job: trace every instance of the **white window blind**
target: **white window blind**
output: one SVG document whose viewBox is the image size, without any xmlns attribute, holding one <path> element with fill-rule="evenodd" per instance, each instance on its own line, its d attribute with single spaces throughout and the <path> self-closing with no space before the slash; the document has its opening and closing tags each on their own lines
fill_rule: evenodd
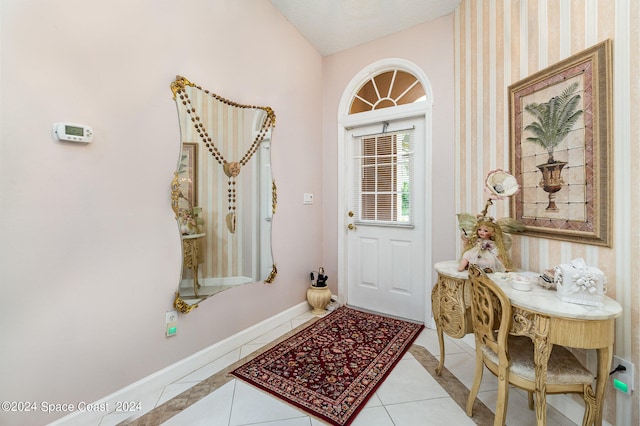
<svg viewBox="0 0 640 426">
<path fill-rule="evenodd" d="M 362 224 L 394 226 L 413 226 L 414 221 L 412 205 L 414 149 L 414 129 L 354 137 L 354 187 L 352 204 L 355 222 Z"/>
</svg>

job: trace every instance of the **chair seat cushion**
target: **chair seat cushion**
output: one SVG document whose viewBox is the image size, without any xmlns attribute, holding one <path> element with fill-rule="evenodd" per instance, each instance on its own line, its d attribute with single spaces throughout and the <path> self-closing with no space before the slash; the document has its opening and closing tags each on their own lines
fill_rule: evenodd
<svg viewBox="0 0 640 426">
<path fill-rule="evenodd" d="M 552 349 L 548 364 L 547 375 L 547 384 L 565 384 L 580 383 L 591 384 L 595 375 L 583 366 L 580 362 L 569 350 L 562 346 L 554 345 Z M 510 363 L 510 373 L 531 381 L 535 381 L 534 354 L 534 348 L 533 343 L 530 338 L 522 336 L 509 336 L 508 340 Z M 495 364 L 499 364 L 498 355 L 485 345 L 483 345 L 482 349 L 485 356 L 489 361 Z"/>
</svg>

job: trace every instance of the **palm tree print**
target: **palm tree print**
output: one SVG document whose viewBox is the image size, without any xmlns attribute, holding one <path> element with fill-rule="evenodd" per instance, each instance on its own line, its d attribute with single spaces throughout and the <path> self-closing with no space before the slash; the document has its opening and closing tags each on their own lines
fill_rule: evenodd
<svg viewBox="0 0 640 426">
<path fill-rule="evenodd" d="M 551 97 L 548 102 L 542 103 L 532 103 L 525 106 L 525 110 L 534 116 L 536 120 L 527 125 L 523 130 L 533 132 L 533 136 L 527 137 L 526 140 L 537 144 L 546 149 L 548 156 L 548 163 L 554 163 L 555 161 L 553 156 L 554 150 L 564 139 L 572 129 L 576 122 L 583 113 L 582 109 L 577 110 L 581 97 L 579 94 L 575 94 L 578 88 L 578 81 L 569 86 L 558 96 Z"/>
</svg>

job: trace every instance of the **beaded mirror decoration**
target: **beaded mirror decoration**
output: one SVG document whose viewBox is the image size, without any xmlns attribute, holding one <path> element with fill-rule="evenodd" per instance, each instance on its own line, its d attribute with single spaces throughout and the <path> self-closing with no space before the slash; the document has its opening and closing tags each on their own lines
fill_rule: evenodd
<svg viewBox="0 0 640 426">
<path fill-rule="evenodd" d="M 171 84 L 171 89 L 174 95 L 174 99 L 178 98 L 185 107 L 190 117 L 196 132 L 212 156 L 223 168 L 224 173 L 228 178 L 228 212 L 226 216 L 226 224 L 229 232 L 235 233 L 237 218 L 237 199 L 236 178 L 240 173 L 242 169 L 251 159 L 258 149 L 270 129 L 275 126 L 275 112 L 269 107 L 265 107 L 241 104 L 231 101 L 202 88 L 181 76 L 177 76 Z M 187 86 L 192 87 L 227 105 L 239 108 L 259 109 L 267 112 L 261 127 L 250 146 L 239 161 L 229 161 L 222 153 L 202 122 L 186 90 Z"/>
</svg>

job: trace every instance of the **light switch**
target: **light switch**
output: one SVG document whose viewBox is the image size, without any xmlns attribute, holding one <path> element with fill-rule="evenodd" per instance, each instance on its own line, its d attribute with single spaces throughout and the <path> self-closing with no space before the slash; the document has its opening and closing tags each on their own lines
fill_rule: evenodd
<svg viewBox="0 0 640 426">
<path fill-rule="evenodd" d="M 303 196 L 303 204 L 306 205 L 312 205 L 313 203 L 313 193 L 304 193 Z"/>
</svg>

